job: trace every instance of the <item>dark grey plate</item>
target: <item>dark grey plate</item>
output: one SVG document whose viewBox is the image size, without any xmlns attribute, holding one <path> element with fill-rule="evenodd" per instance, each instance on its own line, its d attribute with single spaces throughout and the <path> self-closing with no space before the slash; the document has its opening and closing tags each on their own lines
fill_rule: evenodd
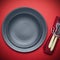
<svg viewBox="0 0 60 60">
<path fill-rule="evenodd" d="M 45 21 L 41 15 L 36 11 L 30 8 L 23 7 L 25 8 L 19 8 L 11 12 L 6 18 L 3 24 L 2 31 L 2 32 L 4 39 L 8 46 L 9 46 L 13 49 L 20 52 L 30 52 L 36 49 L 41 46 L 45 39 L 47 32 L 46 22 Z"/>
</svg>

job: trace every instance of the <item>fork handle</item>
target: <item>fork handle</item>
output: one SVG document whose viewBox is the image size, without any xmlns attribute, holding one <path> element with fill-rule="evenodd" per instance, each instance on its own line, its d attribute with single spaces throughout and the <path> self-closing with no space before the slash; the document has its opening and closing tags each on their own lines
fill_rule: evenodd
<svg viewBox="0 0 60 60">
<path fill-rule="evenodd" d="M 51 48 L 53 42 L 55 38 L 55 37 L 54 33 L 51 38 L 49 43 L 48 48 Z"/>
</svg>

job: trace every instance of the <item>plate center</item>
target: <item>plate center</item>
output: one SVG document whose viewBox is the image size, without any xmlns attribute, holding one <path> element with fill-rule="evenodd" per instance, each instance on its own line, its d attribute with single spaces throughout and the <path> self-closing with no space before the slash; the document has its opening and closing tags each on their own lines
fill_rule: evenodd
<svg viewBox="0 0 60 60">
<path fill-rule="evenodd" d="M 18 46 L 22 46 L 25 47 L 35 45 L 33 44 L 37 43 L 38 39 L 37 41 L 38 37 L 38 36 L 42 36 L 40 35 L 40 31 L 38 30 L 42 29 L 38 26 L 38 22 L 35 21 L 37 21 L 36 18 L 35 18 L 32 16 L 28 14 L 21 14 L 23 15 L 19 15 L 12 19 L 12 23 L 11 21 L 10 23 L 9 27 L 10 25 L 9 32 L 11 33 L 9 33 L 11 37 L 13 40 L 11 40 L 14 44 Z"/>
</svg>

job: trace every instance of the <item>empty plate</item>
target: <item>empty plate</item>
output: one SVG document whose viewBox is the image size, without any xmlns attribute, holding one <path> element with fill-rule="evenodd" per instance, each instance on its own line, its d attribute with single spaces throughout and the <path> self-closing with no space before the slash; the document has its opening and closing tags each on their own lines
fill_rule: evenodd
<svg viewBox="0 0 60 60">
<path fill-rule="evenodd" d="M 33 9 L 25 7 L 21 8 L 19 8 L 11 12 L 6 18 L 3 24 L 2 28 L 2 32 L 4 39 L 8 46 L 9 46 L 13 49 L 19 52 L 30 52 L 37 49 L 37 48 L 41 46 L 45 39 L 47 32 L 46 22 L 45 21 L 41 15 L 42 14 L 40 14 L 36 11 Z"/>
</svg>

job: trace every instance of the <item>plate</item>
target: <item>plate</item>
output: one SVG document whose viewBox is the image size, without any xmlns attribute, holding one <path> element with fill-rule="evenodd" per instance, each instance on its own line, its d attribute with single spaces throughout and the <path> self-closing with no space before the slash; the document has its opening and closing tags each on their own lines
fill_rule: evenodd
<svg viewBox="0 0 60 60">
<path fill-rule="evenodd" d="M 45 39 L 47 34 L 47 28 L 46 23 L 44 19 L 41 15 L 40 13 L 39 13 L 35 10 L 31 8 L 23 7 L 24 8 L 20 8 L 16 9 L 9 14 L 8 15 L 4 21 L 2 28 L 2 34 L 5 41 L 9 47 L 16 51 L 21 52 L 30 52 L 35 50 L 41 46 Z"/>
</svg>

